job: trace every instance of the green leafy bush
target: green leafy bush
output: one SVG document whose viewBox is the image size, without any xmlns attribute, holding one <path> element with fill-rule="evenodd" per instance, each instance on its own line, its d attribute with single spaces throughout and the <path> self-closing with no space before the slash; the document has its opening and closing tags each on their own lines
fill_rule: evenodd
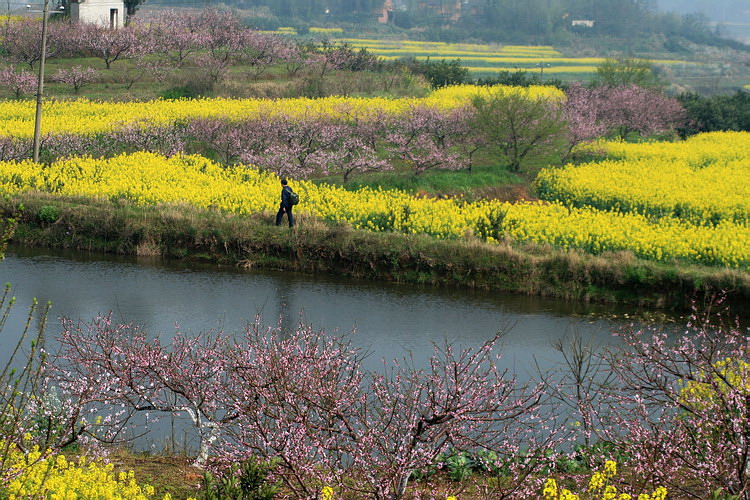
<svg viewBox="0 0 750 500">
<path fill-rule="evenodd" d="M 59 219 L 60 215 L 59 208 L 55 206 L 45 205 L 39 209 L 38 216 L 39 220 L 43 223 L 48 223 L 50 224 L 55 222 Z"/>
<path fill-rule="evenodd" d="M 250 458 L 241 464 L 233 464 L 224 474 L 219 477 L 214 476 L 211 472 L 205 472 L 203 479 L 203 493 L 202 500 L 273 500 L 280 491 L 280 482 L 272 483 L 267 482 L 269 474 L 276 466 L 275 461 L 264 462 L 254 458 Z"/>
</svg>

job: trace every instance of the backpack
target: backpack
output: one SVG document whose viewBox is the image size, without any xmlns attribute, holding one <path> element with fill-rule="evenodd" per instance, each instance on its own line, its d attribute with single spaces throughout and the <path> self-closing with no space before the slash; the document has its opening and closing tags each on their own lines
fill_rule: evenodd
<svg viewBox="0 0 750 500">
<path fill-rule="evenodd" d="M 290 189 L 289 197 L 289 201 L 292 206 L 297 205 L 299 202 L 299 195 Z"/>
</svg>

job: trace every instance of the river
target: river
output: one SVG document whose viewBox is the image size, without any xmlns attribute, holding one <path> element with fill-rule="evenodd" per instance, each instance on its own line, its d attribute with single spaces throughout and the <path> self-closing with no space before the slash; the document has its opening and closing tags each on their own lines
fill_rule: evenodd
<svg viewBox="0 0 750 500">
<path fill-rule="evenodd" d="M 0 359 L 8 357 L 14 336 L 23 329 L 29 305 L 35 297 L 41 303 L 52 302 L 46 332 L 51 348 L 60 329 L 59 317 L 88 321 L 100 314 L 112 314 L 115 321 L 139 325 L 153 335 L 169 338 L 179 329 L 185 333 L 208 331 L 239 332 L 259 314 L 264 324 L 294 327 L 300 320 L 329 332 L 356 330 L 352 342 L 372 352 L 365 362 L 365 369 L 381 368 L 382 362 L 411 353 L 417 363 L 424 361 L 432 351 L 431 344 L 448 342 L 463 348 L 477 347 L 503 330 L 501 363 L 522 380 L 537 377 L 537 366 L 544 370 L 559 364 L 560 357 L 553 344 L 576 330 L 586 339 L 601 346 L 614 342 L 612 331 L 629 322 L 635 311 L 621 307 L 573 303 L 555 299 L 476 291 L 447 289 L 292 273 L 193 265 L 152 259 L 34 249 L 10 248 L 0 266 L 0 282 L 11 284 L 16 303 L 2 333 Z"/>
<path fill-rule="evenodd" d="M 287 328 L 301 321 L 327 331 L 355 331 L 355 343 L 371 349 L 375 359 L 399 357 L 406 351 L 422 352 L 434 342 L 448 341 L 464 347 L 480 345 L 499 331 L 506 331 L 503 341 L 506 357 L 519 367 L 526 367 L 532 357 L 554 360 L 555 354 L 552 344 L 573 329 L 598 342 L 610 342 L 612 330 L 629 321 L 636 311 L 620 306 L 574 303 L 555 299 L 489 292 L 438 288 L 283 272 L 247 270 L 226 267 L 186 265 L 179 262 L 96 254 L 85 254 L 50 250 L 11 248 L 0 266 L 0 282 L 11 284 L 18 301 L 5 334 L 22 327 L 28 305 L 34 297 L 41 303 L 52 302 L 47 336 L 55 337 L 60 316 L 87 321 L 99 314 L 112 313 L 115 321 L 140 325 L 153 335 L 172 336 L 179 327 L 183 332 L 220 331 L 228 333 L 240 331 L 259 314 L 265 324 L 276 325 L 280 320 Z"/>
</svg>

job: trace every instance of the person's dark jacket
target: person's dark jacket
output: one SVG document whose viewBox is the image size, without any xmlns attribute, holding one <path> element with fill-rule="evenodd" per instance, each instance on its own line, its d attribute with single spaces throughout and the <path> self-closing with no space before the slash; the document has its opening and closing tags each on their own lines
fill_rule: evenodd
<svg viewBox="0 0 750 500">
<path fill-rule="evenodd" d="M 291 198 L 290 200 L 292 191 L 291 187 L 287 185 L 282 188 L 281 197 L 281 204 L 286 208 L 290 208 L 292 207 Z"/>
</svg>

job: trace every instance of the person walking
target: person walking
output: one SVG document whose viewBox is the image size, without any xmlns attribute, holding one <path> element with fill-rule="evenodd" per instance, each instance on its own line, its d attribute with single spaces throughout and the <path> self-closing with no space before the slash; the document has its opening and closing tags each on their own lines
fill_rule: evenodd
<svg viewBox="0 0 750 500">
<path fill-rule="evenodd" d="M 282 188 L 281 195 L 281 202 L 279 210 L 276 216 L 276 227 L 281 225 L 284 213 L 287 215 L 289 227 L 292 228 L 294 225 L 294 219 L 292 211 L 293 204 L 291 200 L 292 190 L 289 186 L 286 178 L 282 178 L 281 181 Z"/>
</svg>

